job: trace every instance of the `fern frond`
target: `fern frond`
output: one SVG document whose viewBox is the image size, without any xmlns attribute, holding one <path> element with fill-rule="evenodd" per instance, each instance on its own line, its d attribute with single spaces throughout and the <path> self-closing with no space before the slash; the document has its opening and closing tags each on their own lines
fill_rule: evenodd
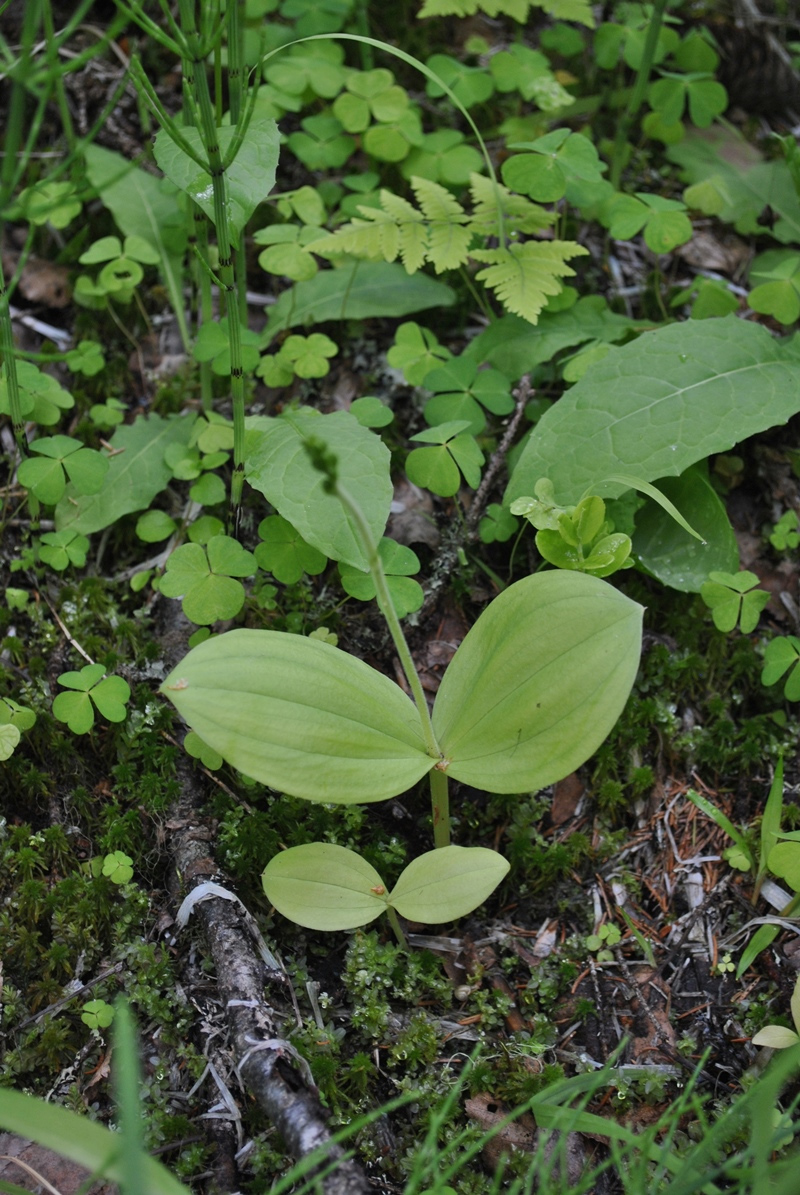
<svg viewBox="0 0 800 1195">
<path fill-rule="evenodd" d="M 333 233 L 321 237 L 313 242 L 313 253 L 327 258 L 349 255 L 370 260 L 380 260 L 383 255 L 381 239 L 381 230 L 372 222 L 366 220 L 354 219 L 350 223 L 343 225 Z"/>
<path fill-rule="evenodd" d="M 398 248 L 404 266 L 410 275 L 420 269 L 426 259 L 428 235 L 422 216 L 408 201 L 386 190 L 381 190 L 381 199 L 386 219 L 394 221 L 395 227 L 394 242 Z M 370 209 L 360 206 L 359 210 L 366 215 Z M 388 223 L 382 226 L 388 229 Z"/>
<path fill-rule="evenodd" d="M 380 196 L 382 208 L 358 205 L 364 219 L 354 219 L 331 234 L 313 242 L 313 252 L 325 257 L 333 257 L 348 254 L 365 259 L 394 261 L 399 255 L 408 274 L 416 272 L 427 259 L 428 230 L 420 212 L 407 201 L 384 189 Z"/>
<path fill-rule="evenodd" d="M 492 18 L 499 16 L 508 16 L 523 24 L 527 22 L 531 5 L 541 8 L 555 19 L 579 22 L 593 29 L 595 24 L 589 0 L 427 0 L 418 14 L 419 18 L 439 16 L 474 16 L 479 10 Z"/>
<path fill-rule="evenodd" d="M 588 250 L 573 242 L 551 241 L 529 241 L 522 244 L 514 244 L 506 248 L 472 251 L 471 255 L 475 260 L 487 263 L 487 268 L 480 271 L 475 277 L 496 292 L 498 298 L 509 311 L 526 319 L 535 324 L 548 298 L 562 291 L 561 278 L 573 276 L 575 272 L 567 263 L 567 259 L 587 254 Z"/>
<path fill-rule="evenodd" d="M 411 185 L 422 212 L 428 223 L 428 235 L 427 258 L 434 266 L 437 273 L 460 266 L 467 260 L 472 234 L 468 226 L 469 218 L 463 208 L 447 190 L 435 182 L 415 176 L 411 178 Z"/>
<path fill-rule="evenodd" d="M 496 235 L 498 230 L 498 211 L 497 200 L 498 194 L 504 218 L 505 232 L 530 233 L 539 232 L 552 225 L 556 218 L 556 212 L 545 209 L 523 197 L 512 192 L 498 182 L 496 191 L 491 179 L 473 172 L 469 181 L 473 203 L 473 212 L 470 224 L 472 232 L 483 237 Z"/>
</svg>

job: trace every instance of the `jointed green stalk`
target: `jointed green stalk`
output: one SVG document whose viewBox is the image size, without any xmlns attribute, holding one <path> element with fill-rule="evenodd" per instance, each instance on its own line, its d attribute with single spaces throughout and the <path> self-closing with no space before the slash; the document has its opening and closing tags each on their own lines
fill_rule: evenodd
<svg viewBox="0 0 800 1195">
<path fill-rule="evenodd" d="M 370 573 L 376 588 L 378 605 L 384 616 L 419 713 L 427 754 L 437 762 L 429 772 L 435 847 L 442 847 L 450 844 L 448 775 L 438 766 L 444 758 L 435 736 L 423 688 L 391 598 L 377 547 L 370 528 L 358 503 L 333 479 L 333 489 L 354 522 L 362 548 L 367 558 Z"/>
<path fill-rule="evenodd" d="M 628 104 L 618 123 L 613 152 L 610 180 L 615 190 L 619 189 L 625 146 L 630 130 L 642 104 L 649 81 L 658 39 L 666 8 L 667 0 L 655 0 L 647 31 L 640 64 Z"/>
</svg>

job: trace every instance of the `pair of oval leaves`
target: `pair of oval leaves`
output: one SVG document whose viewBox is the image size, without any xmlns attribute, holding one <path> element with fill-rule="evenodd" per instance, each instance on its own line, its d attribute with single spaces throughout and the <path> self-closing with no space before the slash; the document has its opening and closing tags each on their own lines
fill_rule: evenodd
<svg viewBox="0 0 800 1195">
<path fill-rule="evenodd" d="M 417 707 L 395 683 L 352 655 L 319 640 L 278 632 L 241 629 L 225 633 L 196 646 L 163 682 L 162 689 L 192 729 L 234 767 L 271 787 L 305 799 L 337 803 L 364 803 L 392 798 L 413 786 L 438 763 L 451 778 L 495 793 L 534 791 L 567 775 L 591 755 L 614 726 L 632 686 L 640 655 L 642 607 L 603 581 L 587 575 L 556 571 L 527 577 L 502 592 L 482 614 L 456 651 L 437 694 L 431 718 L 442 758 L 427 754 Z"/>
</svg>

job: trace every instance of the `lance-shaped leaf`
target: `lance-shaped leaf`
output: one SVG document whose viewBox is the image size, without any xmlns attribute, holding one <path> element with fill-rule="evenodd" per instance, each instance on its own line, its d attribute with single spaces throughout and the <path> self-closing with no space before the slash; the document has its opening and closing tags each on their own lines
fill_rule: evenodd
<svg viewBox="0 0 800 1195">
<path fill-rule="evenodd" d="M 364 803 L 390 798 L 412 786 L 431 769 L 432 761 L 426 753 L 419 716 L 415 706 L 396 684 L 355 657 L 321 641 L 278 632 L 241 629 L 222 634 L 195 647 L 164 681 L 161 691 L 171 699 L 190 727 L 228 762 L 247 775 L 274 788 L 305 799 L 339 803 Z"/>
<path fill-rule="evenodd" d="M 643 608 L 604 582 L 584 574 L 559 571 L 530 576 L 512 585 L 495 599 L 466 636 L 448 668 L 435 700 L 433 728 L 453 778 L 493 792 L 523 792 L 540 788 L 569 774 L 593 753 L 613 727 L 628 697 L 639 662 Z"/>
<path fill-rule="evenodd" d="M 330 843 L 311 843 L 288 849 L 273 857 L 262 874 L 262 883 L 267 898 L 283 916 L 304 927 L 322 931 L 347 930 L 365 925 L 387 910 L 388 904 L 385 885 L 378 872 L 354 851 Z"/>
<path fill-rule="evenodd" d="M 484 848 L 468 848 L 450 845 L 426 853 L 416 858 L 404 869 L 389 897 L 389 903 L 405 918 L 426 924 L 448 922 L 465 915 L 479 906 L 495 889 L 509 871 L 509 863 L 495 851 Z"/>
</svg>

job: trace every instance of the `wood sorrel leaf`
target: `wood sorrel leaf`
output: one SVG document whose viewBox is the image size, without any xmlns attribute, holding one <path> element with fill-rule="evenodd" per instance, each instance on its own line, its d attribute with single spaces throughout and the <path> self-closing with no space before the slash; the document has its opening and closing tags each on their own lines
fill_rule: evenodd
<svg viewBox="0 0 800 1195">
<path fill-rule="evenodd" d="M 614 348 L 542 417 L 523 451 L 509 485 L 505 502 L 532 493 L 539 477 L 550 477 L 560 504 L 575 503 L 587 492 L 616 496 L 623 492 L 622 483 L 603 484 L 612 473 L 631 473 L 646 481 L 680 475 L 693 463 L 713 453 L 726 451 L 736 442 L 786 420 L 800 408 L 796 379 L 796 359 L 762 327 L 731 316 L 662 327 L 621 348 Z"/>
<path fill-rule="evenodd" d="M 391 455 L 377 435 L 360 425 L 355 417 L 343 411 L 321 416 L 314 411 L 300 408 L 279 418 L 255 417 L 247 420 L 246 475 L 250 484 L 260 491 L 309 544 L 330 558 L 364 569 L 369 566 L 351 517 L 336 495 L 325 491 L 325 476 L 312 464 L 305 448 L 306 439 L 313 438 L 323 441 L 327 449 L 337 456 L 338 481 L 361 508 L 370 526 L 374 540 L 379 541 L 388 518 L 393 492 L 389 469 Z"/>
<path fill-rule="evenodd" d="M 161 688 L 193 730 L 228 762 L 247 775 L 277 789 L 305 799 L 338 803 L 361 803 L 387 799 L 411 787 L 429 771 L 433 761 L 426 753 L 419 716 L 413 702 L 390 680 L 350 654 L 318 640 L 278 632 L 240 629 L 222 634 L 195 647 L 165 680 Z"/>
<path fill-rule="evenodd" d="M 416 858 L 404 869 L 390 895 L 389 902 L 400 914 L 410 920 L 427 924 L 447 922 L 465 915 L 480 905 L 495 889 L 509 871 L 509 863 L 495 851 L 480 847 L 468 848 L 450 845 L 426 853 Z"/>
<path fill-rule="evenodd" d="M 558 571 L 526 577 L 500 594 L 481 616 L 457 650 L 438 691 L 433 712 L 434 731 L 453 778 L 493 792 L 522 792 L 540 788 L 566 775 L 585 761 L 606 737 L 621 712 L 630 691 L 639 662 L 643 608 L 603 581 L 584 574 Z"/>
<path fill-rule="evenodd" d="M 354 851 L 330 843 L 311 843 L 288 849 L 273 857 L 262 874 L 262 883 L 267 898 L 283 916 L 304 927 L 324 931 L 352 929 L 368 923 L 387 910 L 388 902 L 385 886 L 378 872 Z"/>
</svg>

